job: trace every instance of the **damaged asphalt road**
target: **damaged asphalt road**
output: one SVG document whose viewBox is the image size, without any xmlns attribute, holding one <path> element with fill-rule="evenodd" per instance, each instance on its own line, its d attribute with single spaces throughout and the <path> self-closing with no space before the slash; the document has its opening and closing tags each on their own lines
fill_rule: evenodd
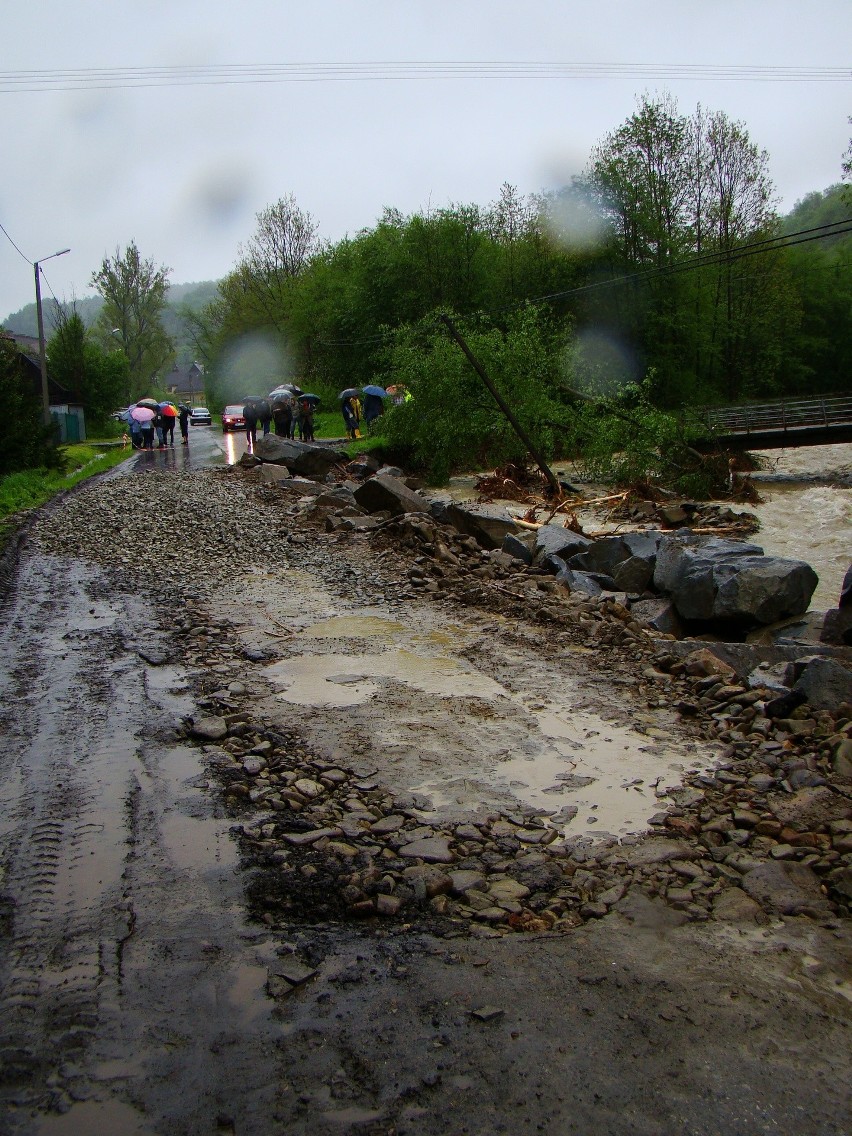
<svg viewBox="0 0 852 1136">
<path fill-rule="evenodd" d="M 326 537 L 300 518 L 291 503 L 233 472 L 191 472 L 107 480 L 88 486 L 34 520 L 5 603 L 0 686 L 0 1133 L 412 1133 L 841 1133 L 849 1130 L 849 922 L 823 913 L 736 921 L 705 918 L 638 889 L 632 903 L 576 917 L 570 874 L 540 902 L 535 933 L 509 930 L 510 909 L 483 919 L 451 889 L 409 900 L 402 852 L 421 827 L 452 833 L 455 861 L 431 866 L 447 875 L 485 865 L 478 891 L 492 898 L 530 854 L 563 868 L 556 841 L 530 849 L 518 832 L 537 832 L 536 808 L 552 798 L 551 815 L 573 795 L 544 796 L 528 765 L 556 764 L 597 725 L 630 732 L 650 709 L 630 679 L 630 659 L 604 684 L 595 659 L 557 642 L 543 649 L 519 617 L 497 636 L 493 614 L 403 593 L 408 563 L 360 538 Z M 719 750 L 678 723 L 661 703 L 641 740 L 672 782 L 677 770 L 712 766 Z M 564 753 L 542 726 L 573 709 L 585 728 Z M 321 808 L 332 831 L 324 850 L 285 843 L 278 833 L 316 832 Z M 165 537 L 139 513 L 139 500 L 179 522 Z M 369 906 L 360 918 L 328 899 L 338 885 L 342 898 Z M 198 724 L 224 720 L 225 735 L 198 737 Z M 376 913 L 379 895 L 406 901 L 386 917 Z M 347 832 L 343 801 L 363 803 Z M 514 753 L 520 762 L 508 778 L 498 772 Z M 331 856 L 327 843 L 356 847 Z M 595 814 L 582 807 L 570 827 Z M 270 872 L 283 883 L 270 896 Z"/>
</svg>

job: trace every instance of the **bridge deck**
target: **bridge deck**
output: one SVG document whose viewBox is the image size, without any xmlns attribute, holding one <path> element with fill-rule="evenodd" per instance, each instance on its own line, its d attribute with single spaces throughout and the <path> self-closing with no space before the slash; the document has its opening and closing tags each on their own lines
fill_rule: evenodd
<svg viewBox="0 0 852 1136">
<path fill-rule="evenodd" d="M 706 409 L 702 416 L 710 429 L 714 443 L 758 449 L 826 444 L 848 441 L 852 441 L 852 396 L 839 396 L 813 399 L 781 400 L 769 403 Z"/>
</svg>

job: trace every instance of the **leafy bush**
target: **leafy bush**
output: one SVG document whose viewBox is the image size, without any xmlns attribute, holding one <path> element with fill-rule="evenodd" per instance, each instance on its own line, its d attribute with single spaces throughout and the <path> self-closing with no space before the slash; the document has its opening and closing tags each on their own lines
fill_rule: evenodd
<svg viewBox="0 0 852 1136">
<path fill-rule="evenodd" d="M 524 458 L 526 449 L 479 376 L 441 322 L 433 318 L 399 330 L 384 359 L 383 384 L 404 384 L 412 394 L 412 401 L 388 408 L 381 430 L 390 449 L 406 452 L 413 467 L 424 471 L 433 483 L 443 483 L 454 470 L 490 466 Z M 559 395 L 561 355 L 557 338 L 541 313 L 527 307 L 509 317 L 503 328 L 484 321 L 465 321 L 462 331 L 468 345 L 537 447 L 549 458 L 561 450 L 563 438 L 570 434 L 570 412 Z"/>
</svg>

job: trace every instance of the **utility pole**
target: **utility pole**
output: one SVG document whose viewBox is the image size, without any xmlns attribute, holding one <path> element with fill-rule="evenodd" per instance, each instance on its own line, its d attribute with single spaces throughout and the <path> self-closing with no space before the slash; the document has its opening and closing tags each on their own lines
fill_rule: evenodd
<svg viewBox="0 0 852 1136">
<path fill-rule="evenodd" d="M 35 281 L 40 363 L 43 410 L 44 424 L 49 427 L 51 423 L 51 416 L 49 406 L 49 396 L 47 372 L 46 349 L 44 330 L 40 283 L 40 266 L 44 261 L 69 253 L 70 249 L 66 248 L 39 260 L 33 262 Z"/>
<path fill-rule="evenodd" d="M 441 314 L 440 318 L 447 327 L 451 335 L 460 347 L 470 363 L 482 379 L 501 410 L 534 459 L 556 495 L 561 496 L 561 489 L 556 477 L 526 432 L 503 399 L 482 365 L 474 355 L 454 324 L 446 314 Z"/>
</svg>

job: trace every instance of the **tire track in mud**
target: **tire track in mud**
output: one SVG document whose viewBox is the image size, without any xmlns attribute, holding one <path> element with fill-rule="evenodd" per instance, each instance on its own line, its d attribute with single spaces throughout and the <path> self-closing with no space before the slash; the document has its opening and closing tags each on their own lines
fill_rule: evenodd
<svg viewBox="0 0 852 1136">
<path fill-rule="evenodd" d="M 253 1096 L 238 1111 L 274 1114 L 278 1078 L 270 1068 L 276 1052 L 270 1044 L 270 1004 L 265 996 L 264 934 L 245 926 L 242 886 L 226 818 L 212 818 L 196 753 L 176 744 L 175 728 L 183 708 L 176 671 L 143 664 L 136 651 L 158 639 L 152 611 L 141 600 L 113 590 L 99 571 L 72 559 L 24 558 L 9 611 L 0 676 L 5 711 L 0 736 L 0 1114 L 20 1136 L 42 1130 L 33 1118 L 72 1107 L 81 1099 L 108 1131 L 116 1106 L 126 1123 L 141 1121 L 141 1114 L 117 1103 L 124 1099 L 158 1117 L 169 1117 L 174 1133 L 195 1131 L 201 1106 L 214 1131 L 217 1113 L 227 1114 L 240 1085 L 254 1084 Z M 237 1060 L 232 1031 L 243 1029 Z"/>
<path fill-rule="evenodd" d="M 104 997 L 115 984 L 115 940 L 128 929 L 119 887 L 124 851 L 124 834 L 111 829 L 104 810 L 116 788 L 116 757 L 122 748 L 109 740 L 127 730 L 127 708 L 110 703 L 110 658 L 120 648 L 120 634 L 113 628 L 74 628 L 73 611 L 85 610 L 104 622 L 110 617 L 86 594 L 84 583 L 72 567 L 55 561 L 30 560 L 18 583 L 6 632 L 6 673 L 11 701 L 0 746 L 0 774 L 5 816 L 0 839 L 5 907 L 10 912 L 0 977 L 0 1094 L 10 1106 L 59 1101 L 55 1072 L 93 1044 L 101 1021 Z M 107 718 L 113 719 L 104 737 Z"/>
</svg>

